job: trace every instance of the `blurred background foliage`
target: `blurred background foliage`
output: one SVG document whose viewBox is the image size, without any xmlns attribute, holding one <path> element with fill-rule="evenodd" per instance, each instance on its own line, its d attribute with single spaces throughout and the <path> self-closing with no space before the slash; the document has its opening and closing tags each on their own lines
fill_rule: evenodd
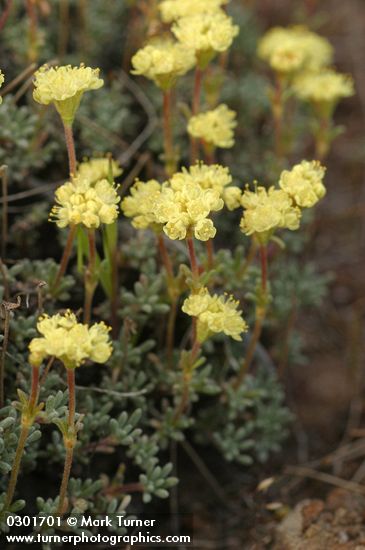
<svg viewBox="0 0 365 550">
<path fill-rule="evenodd" d="M 273 244 L 270 248 L 270 275 L 273 300 L 262 339 L 255 357 L 256 366 L 238 393 L 223 391 L 228 376 L 238 370 L 243 346 L 219 337 L 204 348 L 205 363 L 195 371 L 190 390 L 192 407 L 175 424 L 172 412 L 184 386 L 180 371 L 165 371 L 162 345 L 169 302 L 152 233 L 137 234 L 123 218 L 118 225 L 121 242 L 120 332 L 110 366 L 79 369 L 77 384 L 78 409 L 82 426 L 76 451 L 71 490 L 73 511 L 141 510 L 141 501 L 180 495 L 181 502 L 186 503 L 184 483 L 175 488 L 180 469 L 190 468 L 188 447 L 201 455 L 195 464 L 207 459 L 220 486 L 229 472 L 248 485 L 262 476 L 257 466 L 278 453 L 291 428 L 298 428 L 298 407 L 294 405 L 298 371 L 312 377 L 313 342 L 307 340 L 316 329 L 325 302 L 346 301 L 349 286 L 339 284 L 329 249 L 340 246 L 319 230 L 322 216 L 337 209 L 332 195 L 320 208 L 317 219 L 307 219 L 302 233 L 286 235 L 284 250 Z M 9 240 L 0 283 L 0 299 L 22 295 L 22 305 L 12 314 L 6 360 L 7 395 L 14 401 L 17 388 L 28 391 L 27 343 L 35 334 L 35 316 L 43 308 L 50 314 L 68 306 L 75 310 L 83 304 L 76 265 L 64 279 L 56 297 L 50 295 L 48 289 L 55 276 L 64 238 L 47 220 L 55 188 L 67 178 L 67 160 L 61 126 L 52 109 L 45 109 L 31 100 L 31 80 L 34 69 L 43 63 L 84 64 L 100 68 L 106 85 L 96 93 L 84 97 L 75 128 L 78 158 L 111 153 L 122 165 L 121 189 L 124 194 L 135 178 L 163 177 L 160 122 L 161 96 L 151 82 L 130 76 L 130 57 L 146 38 L 161 32 L 155 1 L 73 0 L 14 1 L 9 18 L 1 34 L 1 66 L 6 77 L 0 114 L 0 163 L 9 166 Z M 332 30 L 329 11 L 305 9 L 305 2 L 290 2 L 289 13 L 279 4 L 275 9 L 266 2 L 232 0 L 228 10 L 240 27 L 225 69 L 217 63 L 210 69 L 205 84 L 205 102 L 215 101 L 211 94 L 219 83 L 222 100 L 239 114 L 235 148 L 218 153 L 218 161 L 230 167 L 236 185 L 257 180 L 267 186 L 275 182 L 280 169 L 273 153 L 273 134 L 268 88 L 271 78 L 256 56 L 257 40 L 271 24 L 307 23 L 315 30 Z M 62 437 L 56 426 L 65 413 L 65 383 L 62 369 L 55 363 L 42 386 L 41 398 L 46 404 L 42 417 L 29 436 L 24 463 L 20 500 L 14 503 L 14 511 L 21 508 L 39 513 L 50 511 L 58 483 L 53 471 L 63 463 Z M 217 216 L 218 271 L 214 275 L 218 283 L 241 300 L 248 322 L 252 321 L 259 272 L 255 263 L 242 274 L 242 259 L 248 252 L 249 242 L 238 229 L 238 215 Z M 11 467 L 17 440 L 17 412 L 9 405 L 0 412 L 0 471 L 5 475 Z M 314 156 L 306 107 L 295 110 L 289 163 Z M 178 85 L 174 132 L 183 165 L 187 163 L 186 115 L 191 96 L 192 78 L 188 76 Z M 363 155 L 364 141 L 348 151 L 345 138 L 341 138 L 334 155 L 341 151 L 343 161 L 356 176 L 356 167 L 349 164 Z M 187 263 L 184 249 L 172 242 L 169 247 L 177 263 Z M 96 313 L 107 321 L 109 313 L 102 293 L 98 293 Z M 177 343 L 186 341 L 187 319 L 179 314 Z M 336 164 L 330 155 L 327 181 L 330 187 Z M 223 470 L 220 454 L 228 463 L 237 462 L 237 468 Z M 178 467 L 175 452 L 182 444 L 185 452 Z M 346 106 L 339 114 L 340 122 L 347 119 Z M 167 509 L 154 500 L 153 510 Z M 0 489 L 6 488 L 6 475 L 0 481 Z M 315 317 L 314 328 L 307 327 Z"/>
</svg>

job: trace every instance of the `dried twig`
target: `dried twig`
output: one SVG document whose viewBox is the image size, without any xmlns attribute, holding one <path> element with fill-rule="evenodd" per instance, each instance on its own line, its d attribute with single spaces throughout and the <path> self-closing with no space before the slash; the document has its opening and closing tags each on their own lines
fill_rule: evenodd
<svg viewBox="0 0 365 550">
<path fill-rule="evenodd" d="M 8 236 L 8 168 L 5 164 L 0 167 L 1 180 L 2 184 L 2 202 L 3 206 L 2 211 L 2 229 L 1 234 L 2 238 L 1 249 L 1 254 L 4 258 L 6 254 L 6 247 Z"/>
<path fill-rule="evenodd" d="M 17 296 L 17 301 L 13 302 L 3 301 L 1 304 L 1 308 L 4 313 L 4 331 L 2 345 L 2 349 L 0 363 L 0 408 L 4 407 L 4 387 L 5 365 L 5 360 L 9 338 L 9 333 L 10 317 L 11 311 L 16 309 L 20 307 L 21 301 L 20 296 Z"/>
<path fill-rule="evenodd" d="M 143 130 L 132 143 L 127 150 L 122 153 L 118 158 L 118 161 L 123 165 L 129 161 L 152 134 L 156 128 L 158 120 L 155 109 L 153 105 L 147 96 L 139 86 L 123 71 L 120 78 L 128 89 L 133 94 L 144 110 L 147 116 L 148 120 L 147 124 Z"/>
<path fill-rule="evenodd" d="M 300 466 L 287 466 L 283 472 L 287 475 L 291 475 L 300 477 L 313 479 L 318 481 L 348 490 L 348 491 L 365 495 L 365 487 L 353 481 L 349 481 L 333 475 L 318 471 L 308 467 Z"/>
<path fill-rule="evenodd" d="M 32 63 L 27 67 L 8 84 L 4 87 L 1 93 L 2 96 L 4 96 L 8 93 L 9 93 L 19 84 L 25 79 L 26 79 L 36 71 L 37 65 L 36 63 Z"/>
</svg>

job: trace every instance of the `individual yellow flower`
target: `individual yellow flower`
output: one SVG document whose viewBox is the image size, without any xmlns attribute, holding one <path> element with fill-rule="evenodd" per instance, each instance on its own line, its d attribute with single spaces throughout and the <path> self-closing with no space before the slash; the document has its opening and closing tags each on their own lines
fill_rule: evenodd
<svg viewBox="0 0 365 550">
<path fill-rule="evenodd" d="M 255 234 L 260 241 L 266 242 L 277 228 L 287 228 L 291 230 L 297 230 L 300 224 L 301 210 L 297 207 L 293 206 L 291 197 L 284 191 L 270 186 L 269 190 L 259 185 L 254 191 L 245 190 L 242 196 L 241 203 L 245 210 L 240 225 L 241 231 L 248 235 Z"/>
<path fill-rule="evenodd" d="M 136 181 L 130 190 L 130 194 L 128 197 L 124 198 L 121 204 L 121 208 L 126 217 L 133 218 L 132 223 L 133 226 L 138 229 L 144 229 L 149 228 L 156 229 L 162 225 L 157 222 L 155 211 L 156 207 L 156 202 L 161 193 L 161 184 L 155 180 L 151 180 L 144 182 L 136 179 Z"/>
<path fill-rule="evenodd" d="M 234 145 L 234 129 L 237 125 L 236 116 L 236 112 L 230 109 L 224 103 L 213 110 L 198 114 L 198 115 L 191 117 L 188 123 L 188 133 L 193 137 L 201 139 L 207 144 L 215 147 L 230 148 Z"/>
<path fill-rule="evenodd" d="M 99 69 L 93 69 L 82 64 L 78 67 L 72 67 L 71 65 L 56 67 L 49 67 L 46 65 L 40 68 L 35 74 L 33 97 L 36 102 L 46 105 L 53 103 L 65 124 L 71 125 L 73 121 L 84 92 L 100 88 L 103 84 L 103 80 L 99 78 Z"/>
<path fill-rule="evenodd" d="M 5 79 L 3 74 L 1 70 L 0 71 L 0 87 L 1 87 Z M 2 98 L 0 95 L 0 105 L 2 102 Z"/>
<path fill-rule="evenodd" d="M 222 196 L 226 206 L 228 210 L 232 211 L 240 207 L 241 206 L 242 194 L 242 190 L 237 186 L 229 186 L 223 190 L 223 192 Z"/>
<path fill-rule="evenodd" d="M 196 62 L 194 52 L 192 49 L 172 40 L 158 40 L 142 48 L 133 56 L 131 61 L 133 67 L 132 74 L 142 75 L 149 79 L 153 80 L 157 86 L 164 90 L 167 90 L 174 86 L 178 77 L 183 75 L 193 68 Z"/>
<path fill-rule="evenodd" d="M 159 198 L 156 202 L 155 209 L 156 220 L 160 223 L 164 224 L 163 229 L 167 236 L 174 240 L 181 240 L 193 234 L 199 240 L 206 241 L 214 237 L 216 233 L 216 229 L 211 219 L 208 218 L 212 211 L 217 211 L 223 208 L 224 203 L 220 196 L 219 192 L 211 189 L 204 189 L 198 184 L 194 182 L 188 182 L 179 189 L 174 189 L 166 185 L 162 187 L 162 191 Z"/>
<path fill-rule="evenodd" d="M 185 300 L 181 310 L 189 315 L 197 318 L 197 338 L 199 342 L 203 342 L 215 333 L 223 333 L 231 337 L 236 340 L 240 341 L 242 333 L 248 330 L 247 324 L 242 317 L 242 313 L 238 308 L 239 303 L 234 300 L 232 296 L 228 297 L 215 295 L 211 296 L 206 288 L 202 288 L 198 293 L 193 294 Z"/>
<path fill-rule="evenodd" d="M 224 52 L 230 47 L 234 38 L 239 34 L 239 27 L 233 24 L 232 18 L 228 16 L 222 11 L 217 12 L 194 15 L 195 14 L 180 18 L 172 27 L 172 31 L 178 40 L 187 48 L 191 48 L 195 51 L 199 65 L 202 69 L 206 66 L 216 53 Z"/>
<path fill-rule="evenodd" d="M 297 206 L 304 208 L 312 207 L 327 193 L 323 181 L 326 169 L 321 165 L 319 161 L 308 161 L 304 160 L 299 164 L 295 165 L 290 171 L 284 170 L 281 174 L 279 182 L 280 187 L 294 200 Z"/>
<path fill-rule="evenodd" d="M 75 368 L 80 366 L 87 360 L 93 361 L 97 363 L 105 363 L 109 358 L 112 352 L 112 346 L 108 334 L 110 329 L 102 322 L 95 324 L 90 327 L 84 324 L 78 323 L 75 315 L 69 309 L 63 314 L 57 314 L 52 316 L 44 315 L 39 318 L 37 325 L 38 331 L 42 337 L 33 338 L 29 345 L 30 354 L 29 359 L 31 366 L 40 366 L 43 361 L 46 357 L 54 357 L 60 360 L 66 368 Z"/>
<path fill-rule="evenodd" d="M 296 72 L 303 69 L 318 69 L 326 66 L 331 63 L 333 55 L 333 49 L 329 42 L 324 38 L 302 26 L 286 27 L 274 27 L 267 32 L 260 41 L 258 47 L 258 56 L 269 64 L 274 71 L 285 74 Z"/>
<path fill-rule="evenodd" d="M 339 73 L 333 70 L 327 70 L 319 72 L 308 72 L 298 76 L 293 83 L 293 90 L 297 97 L 303 100 L 319 104 L 323 103 L 336 104 L 342 98 L 349 97 L 354 95 L 354 83 L 352 77 L 348 75 Z"/>
<path fill-rule="evenodd" d="M 78 165 L 77 170 L 76 176 L 87 180 L 91 183 L 95 183 L 99 180 L 104 179 L 108 179 L 109 175 L 110 166 L 110 162 L 108 158 L 92 158 L 90 159 L 86 159 Z M 121 169 L 120 164 L 116 161 L 112 159 L 111 162 L 111 170 L 113 178 L 115 178 L 122 174 L 123 170 Z"/>
<path fill-rule="evenodd" d="M 229 0 L 164 0 L 159 4 L 159 8 L 163 22 L 168 23 L 190 15 L 205 14 L 220 10 L 223 5 L 227 4 Z"/>
<path fill-rule="evenodd" d="M 110 184 L 108 180 L 104 179 L 92 183 L 88 180 L 79 177 L 67 182 L 56 190 L 55 196 L 57 205 L 53 207 L 50 217 L 56 220 L 58 227 L 63 228 L 69 225 L 76 225 L 81 224 L 90 229 L 98 228 L 102 224 L 110 224 L 114 222 L 118 215 L 118 207 L 117 205 L 120 200 L 114 185 Z"/>
</svg>

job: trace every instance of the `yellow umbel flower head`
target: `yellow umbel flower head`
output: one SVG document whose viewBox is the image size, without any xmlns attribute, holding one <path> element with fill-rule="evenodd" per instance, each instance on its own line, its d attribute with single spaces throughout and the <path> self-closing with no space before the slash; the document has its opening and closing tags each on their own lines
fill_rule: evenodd
<svg viewBox="0 0 365 550">
<path fill-rule="evenodd" d="M 276 229 L 285 228 L 292 230 L 298 229 L 300 224 L 301 210 L 297 207 L 293 206 L 291 197 L 284 191 L 270 186 L 269 190 L 259 185 L 254 191 L 245 190 L 241 199 L 241 203 L 245 210 L 240 224 L 241 231 L 247 235 L 254 234 L 261 243 L 266 243 Z"/>
<path fill-rule="evenodd" d="M 336 105 L 341 98 L 349 97 L 354 95 L 354 83 L 352 77 L 348 75 L 339 73 L 333 70 L 327 70 L 319 72 L 308 72 L 297 77 L 293 84 L 293 89 L 297 97 L 305 101 L 312 102 L 316 104 L 323 104 Z"/>
<path fill-rule="evenodd" d="M 178 77 L 185 74 L 194 67 L 196 61 L 194 51 L 190 48 L 171 40 L 158 40 L 142 48 L 133 56 L 131 61 L 133 67 L 132 74 L 142 75 L 149 79 L 153 80 L 157 86 L 164 90 L 168 90 L 175 85 Z"/>
<path fill-rule="evenodd" d="M 331 63 L 333 55 L 333 49 L 329 42 L 324 38 L 302 26 L 296 26 L 287 28 L 281 27 L 274 27 L 267 32 L 260 41 L 258 47 L 258 56 L 269 64 L 274 71 L 285 74 L 292 73 L 305 69 L 318 69 Z"/>
<path fill-rule="evenodd" d="M 234 144 L 234 129 L 237 125 L 236 116 L 236 112 L 230 109 L 224 103 L 213 110 L 198 114 L 198 115 L 191 117 L 188 123 L 188 133 L 193 137 L 201 139 L 207 144 L 214 147 L 231 148 Z"/>
<path fill-rule="evenodd" d="M 78 367 L 88 360 L 98 363 L 105 363 L 111 355 L 112 351 L 112 345 L 108 335 L 110 328 L 102 322 L 89 326 L 84 324 L 78 323 L 76 316 L 68 309 L 65 314 L 57 314 L 52 316 L 44 315 L 39 318 L 37 325 L 38 331 L 42 337 L 33 338 L 29 345 L 29 361 L 32 366 L 40 366 L 43 361 L 46 357 L 54 357 L 60 360 L 66 368 L 74 368 Z"/>
<path fill-rule="evenodd" d="M 238 187 L 231 185 L 232 179 L 229 169 L 218 164 L 211 165 L 207 165 L 201 162 L 199 162 L 187 169 L 182 167 L 182 171 L 174 174 L 170 180 L 169 185 L 175 190 L 181 190 L 188 184 L 192 182 L 197 184 L 204 190 L 210 189 L 218 192 L 223 199 L 227 207 L 231 210 L 240 206 L 240 200 L 242 193 Z"/>
<path fill-rule="evenodd" d="M 227 167 L 224 167 L 218 164 L 211 165 L 207 165 L 201 162 L 199 162 L 194 165 L 190 166 L 189 169 L 183 168 L 181 172 L 177 172 L 171 177 L 170 182 L 171 187 L 175 190 L 181 190 L 186 184 L 191 182 L 199 184 L 202 189 L 211 189 L 219 192 L 220 196 L 222 193 L 224 188 L 232 182 L 232 177 Z"/>
<path fill-rule="evenodd" d="M 159 4 L 159 8 L 163 22 L 168 23 L 190 15 L 205 14 L 220 10 L 223 5 L 227 4 L 229 0 L 164 0 Z"/>
<path fill-rule="evenodd" d="M 117 193 L 115 185 L 110 184 L 106 178 L 93 183 L 83 178 L 77 177 L 61 186 L 56 191 L 55 196 L 57 205 L 52 209 L 50 217 L 55 220 L 58 227 L 63 228 L 69 225 L 76 225 L 81 224 L 90 229 L 98 228 L 102 224 L 110 224 L 114 222 L 118 215 L 118 205 L 120 198 Z"/>
<path fill-rule="evenodd" d="M 223 333 L 231 337 L 236 340 L 240 341 L 242 333 L 247 331 L 248 327 L 242 316 L 242 312 L 238 309 L 239 303 L 234 300 L 232 296 L 228 297 L 215 295 L 211 296 L 206 288 L 202 288 L 198 293 L 193 294 L 185 300 L 182 307 L 182 311 L 189 315 L 197 318 L 197 338 L 200 344 L 215 333 Z"/>
<path fill-rule="evenodd" d="M 5 79 L 3 74 L 1 70 L 0 71 L 0 87 L 1 87 Z M 2 102 L 2 98 L 0 95 L 0 105 Z"/>
<path fill-rule="evenodd" d="M 71 125 L 73 121 L 84 92 L 100 88 L 104 84 L 103 80 L 99 78 L 99 69 L 93 69 L 82 64 L 78 67 L 72 67 L 71 65 L 56 67 L 43 66 L 35 73 L 33 97 L 38 103 L 47 105 L 53 102 L 63 121 L 67 125 Z"/>
<path fill-rule="evenodd" d="M 290 171 L 284 170 L 281 174 L 279 182 L 280 187 L 294 200 L 297 206 L 304 208 L 312 207 L 326 194 L 326 190 L 323 181 L 326 169 L 321 165 L 319 161 L 308 161 L 304 160 L 299 164 L 295 165 Z"/>
<path fill-rule="evenodd" d="M 126 217 L 132 218 L 132 225 L 138 229 L 144 229 L 151 228 L 155 230 L 161 230 L 161 224 L 157 221 L 155 212 L 156 202 L 160 196 L 162 186 L 157 180 L 151 180 L 144 182 L 137 180 L 136 181 L 130 190 L 130 196 L 124 198 L 121 204 L 121 208 Z"/>
<path fill-rule="evenodd" d="M 215 54 L 226 51 L 231 45 L 234 38 L 239 34 L 239 27 L 233 24 L 232 18 L 228 16 L 222 11 L 218 11 L 212 13 L 193 15 L 195 14 L 180 18 L 172 27 L 172 31 L 176 37 L 185 47 L 192 48 L 196 53 L 198 65 L 202 68 L 205 68 Z"/>
<path fill-rule="evenodd" d="M 214 237 L 216 233 L 216 229 L 212 221 L 208 217 L 212 211 L 217 211 L 223 208 L 224 203 L 220 196 L 219 192 L 211 189 L 204 189 L 198 184 L 194 182 L 186 182 L 185 185 L 175 189 L 166 185 L 162 187 L 161 194 L 155 205 L 155 214 L 158 222 L 164 224 L 163 229 L 166 234 L 170 239 L 177 240 L 181 240 L 193 234 L 199 240 L 206 241 Z"/>
<path fill-rule="evenodd" d="M 110 164 L 110 160 L 107 158 L 92 158 L 90 159 L 86 159 L 78 165 L 77 170 L 76 176 L 81 179 L 85 179 L 92 183 L 96 183 L 98 180 L 105 179 L 109 179 Z M 113 178 L 115 178 L 122 174 L 123 170 L 121 169 L 120 164 L 116 161 L 112 159 L 111 162 L 111 171 Z"/>
</svg>

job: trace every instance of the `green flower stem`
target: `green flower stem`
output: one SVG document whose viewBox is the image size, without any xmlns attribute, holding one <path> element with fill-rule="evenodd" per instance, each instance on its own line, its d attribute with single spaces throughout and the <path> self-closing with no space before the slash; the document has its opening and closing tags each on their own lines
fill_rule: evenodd
<svg viewBox="0 0 365 550">
<path fill-rule="evenodd" d="M 9 511 L 13 499 L 17 483 L 21 462 L 26 443 L 30 429 L 34 421 L 34 410 L 37 403 L 39 383 L 39 367 L 32 367 L 32 378 L 31 391 L 27 407 L 23 410 L 21 420 L 21 431 L 12 467 L 11 474 L 5 500 L 4 509 Z"/>
<path fill-rule="evenodd" d="M 67 378 L 69 394 L 68 428 L 67 434 L 64 434 L 64 441 L 66 452 L 63 475 L 60 488 L 58 505 L 56 513 L 62 515 L 65 511 L 65 503 L 70 475 L 73 459 L 73 454 L 76 441 L 75 418 L 76 401 L 75 392 L 75 368 L 67 368 Z"/>
<path fill-rule="evenodd" d="M 165 170 L 168 177 L 172 176 L 176 170 L 176 165 L 175 154 L 173 145 L 172 124 L 172 118 L 171 105 L 172 93 L 170 89 L 164 91 L 163 96 L 163 119 L 164 141 L 164 148 Z"/>
<path fill-rule="evenodd" d="M 95 277 L 96 255 L 95 234 L 95 230 L 88 230 L 89 258 L 89 263 L 87 268 L 85 272 L 85 290 L 84 313 L 84 324 L 90 324 L 91 318 L 92 301 L 96 286 Z"/>
<path fill-rule="evenodd" d="M 268 268 L 267 247 L 268 246 L 260 244 L 260 251 L 261 273 L 261 282 L 262 292 L 264 296 L 266 296 L 267 290 Z"/>
<path fill-rule="evenodd" d="M 319 128 L 317 132 L 316 131 L 315 142 L 316 158 L 320 161 L 324 160 L 328 153 L 330 148 L 330 143 L 331 117 L 327 116 L 321 116 L 319 122 Z"/>
<path fill-rule="evenodd" d="M 256 309 L 256 316 L 254 328 L 250 342 L 246 353 L 245 358 L 237 377 L 233 384 L 233 388 L 237 390 L 243 381 L 249 369 L 252 362 L 257 344 L 260 338 L 264 321 L 266 316 L 267 304 L 267 284 L 268 272 L 267 249 L 266 245 L 261 244 L 260 247 L 261 275 L 261 303 L 257 304 Z"/>
<path fill-rule="evenodd" d="M 21 431 L 12 468 L 4 506 L 4 510 L 9 510 L 10 506 L 12 502 L 16 487 L 21 461 L 23 454 L 27 438 L 30 430 L 30 426 L 26 424 L 22 424 Z"/>
<path fill-rule="evenodd" d="M 69 428 L 73 428 L 74 426 L 76 408 L 75 385 L 75 369 L 74 368 L 70 369 L 67 369 L 67 378 L 69 393 L 69 403 L 68 424 Z"/>
<path fill-rule="evenodd" d="M 77 168 L 77 164 L 75 148 L 74 140 L 73 135 L 72 125 L 67 123 L 63 122 L 65 137 L 68 155 L 69 163 L 69 172 L 71 177 L 76 175 Z"/>
<path fill-rule="evenodd" d="M 59 268 L 52 290 L 54 292 L 56 291 L 60 283 L 62 278 L 66 271 L 75 238 L 76 234 L 76 225 L 71 225 L 69 229 L 69 233 L 63 253 L 60 264 Z"/>
<path fill-rule="evenodd" d="M 193 239 L 192 237 L 187 237 L 187 239 L 186 239 L 189 255 L 192 273 L 195 280 L 199 278 L 199 269 L 196 257 L 195 249 Z"/>
</svg>

